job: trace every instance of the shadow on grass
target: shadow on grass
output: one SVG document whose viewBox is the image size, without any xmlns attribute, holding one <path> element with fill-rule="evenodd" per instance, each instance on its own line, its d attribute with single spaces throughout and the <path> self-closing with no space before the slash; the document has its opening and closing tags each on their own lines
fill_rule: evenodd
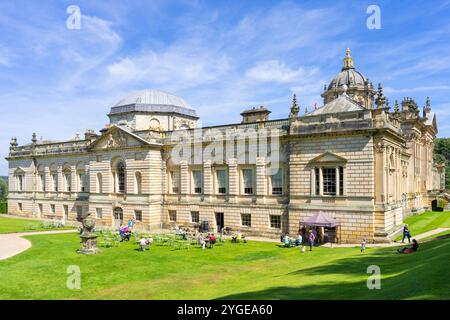
<svg viewBox="0 0 450 320">
<path fill-rule="evenodd" d="M 450 261 L 450 239 L 427 243 L 422 245 L 417 253 L 407 255 L 395 253 L 396 248 L 387 248 L 339 260 L 332 264 L 298 270 L 285 274 L 286 277 L 293 277 L 293 286 L 270 287 L 260 291 L 239 293 L 222 297 L 218 299 L 233 300 L 239 299 L 244 300 L 267 299 L 282 300 L 333 299 L 353 299 L 357 300 L 374 299 L 450 299 L 450 283 L 448 279 L 450 272 L 448 265 Z M 367 268 L 372 265 L 379 266 L 381 271 L 381 290 L 368 290 L 366 281 L 371 274 L 367 274 Z M 330 281 L 320 281 L 314 285 L 301 285 L 301 277 L 321 276 L 319 275 L 329 276 Z"/>
</svg>

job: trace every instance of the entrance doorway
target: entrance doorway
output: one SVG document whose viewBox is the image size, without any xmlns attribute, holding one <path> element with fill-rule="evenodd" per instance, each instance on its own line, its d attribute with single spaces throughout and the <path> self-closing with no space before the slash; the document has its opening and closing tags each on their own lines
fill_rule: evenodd
<svg viewBox="0 0 450 320">
<path fill-rule="evenodd" d="M 118 207 L 114 209 L 114 227 L 118 228 L 122 225 L 123 221 L 123 209 Z"/>
<path fill-rule="evenodd" d="M 215 214 L 215 218 L 216 222 L 217 231 L 219 234 L 224 227 L 224 213 L 222 212 L 216 212 Z"/>
</svg>

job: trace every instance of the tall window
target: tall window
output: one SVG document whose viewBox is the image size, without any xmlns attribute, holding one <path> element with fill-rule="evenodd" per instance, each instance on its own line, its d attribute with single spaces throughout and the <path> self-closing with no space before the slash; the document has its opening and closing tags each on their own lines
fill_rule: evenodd
<svg viewBox="0 0 450 320">
<path fill-rule="evenodd" d="M 64 191 L 67 192 L 71 192 L 71 187 L 72 181 L 71 172 L 67 170 L 68 171 L 64 171 Z"/>
<path fill-rule="evenodd" d="M 140 210 L 135 210 L 135 217 L 137 221 L 142 221 L 142 211 Z"/>
<path fill-rule="evenodd" d="M 191 214 L 191 222 L 194 223 L 198 223 L 200 222 L 199 213 L 198 211 L 192 211 Z"/>
<path fill-rule="evenodd" d="M 126 191 L 126 170 L 125 165 L 123 162 L 119 162 L 118 166 L 117 167 L 117 173 L 118 185 L 118 189 L 119 193 L 125 193 Z"/>
<path fill-rule="evenodd" d="M 227 174 L 226 170 L 221 169 L 216 171 L 217 183 L 218 193 L 221 194 L 226 194 L 227 192 Z"/>
<path fill-rule="evenodd" d="M 63 207 L 64 215 L 64 220 L 68 220 L 69 216 L 69 209 L 68 205 L 64 205 Z"/>
<path fill-rule="evenodd" d="M 135 175 L 135 190 L 136 194 L 142 194 L 142 174 L 139 172 L 138 171 Z"/>
<path fill-rule="evenodd" d="M 85 192 L 87 188 L 86 187 L 87 182 L 86 175 L 84 172 L 83 173 L 79 173 L 78 177 L 79 179 L 79 188 L 80 192 Z"/>
<path fill-rule="evenodd" d="M 343 167 L 339 167 L 339 195 L 343 195 L 344 193 L 344 182 Z"/>
<path fill-rule="evenodd" d="M 103 217 L 103 212 L 102 208 L 96 208 L 96 218 L 98 219 L 102 219 Z"/>
<path fill-rule="evenodd" d="M 322 169 L 323 175 L 323 194 L 326 195 L 336 195 L 336 169 L 334 168 L 324 168 Z"/>
<path fill-rule="evenodd" d="M 192 171 L 193 181 L 194 193 L 196 194 L 200 194 L 202 193 L 203 183 L 203 175 L 202 171 L 198 170 L 194 170 L 196 171 Z"/>
<path fill-rule="evenodd" d="M 316 195 L 320 195 L 320 170 L 319 168 L 315 168 L 315 193 Z"/>
<path fill-rule="evenodd" d="M 53 191 L 57 192 L 58 190 L 58 175 L 56 172 L 52 174 L 52 183 Z"/>
<path fill-rule="evenodd" d="M 42 215 L 43 213 L 43 204 L 38 204 L 39 214 Z"/>
<path fill-rule="evenodd" d="M 17 190 L 19 191 L 23 191 L 24 189 L 24 175 L 21 174 L 16 176 L 17 182 Z"/>
<path fill-rule="evenodd" d="M 271 179 L 272 183 L 272 195 L 282 195 L 283 191 L 283 173 L 281 168 L 279 168 L 276 174 L 272 175 Z"/>
<path fill-rule="evenodd" d="M 170 210 L 169 213 L 169 222 L 176 222 L 177 218 L 177 216 L 176 211 L 174 211 Z"/>
<path fill-rule="evenodd" d="M 254 190 L 254 183 L 253 170 L 251 169 L 244 169 L 242 170 L 243 182 L 244 194 L 253 194 Z"/>
<path fill-rule="evenodd" d="M 39 181 L 40 191 L 45 191 L 45 174 L 43 173 L 42 172 L 39 176 Z"/>
<path fill-rule="evenodd" d="M 97 193 L 102 194 L 103 192 L 103 180 L 102 175 L 101 173 L 97 173 Z"/>
<path fill-rule="evenodd" d="M 180 189 L 180 172 L 178 171 L 172 171 L 170 172 L 171 186 L 171 192 L 175 194 L 179 193 Z"/>
<path fill-rule="evenodd" d="M 50 206 L 50 210 L 51 214 L 54 214 L 52 215 L 56 214 L 56 208 L 55 204 L 51 204 Z"/>
<path fill-rule="evenodd" d="M 344 195 L 344 167 L 323 167 L 314 169 L 315 177 L 315 195 L 335 196 Z M 319 175 L 322 174 L 322 177 Z"/>
</svg>

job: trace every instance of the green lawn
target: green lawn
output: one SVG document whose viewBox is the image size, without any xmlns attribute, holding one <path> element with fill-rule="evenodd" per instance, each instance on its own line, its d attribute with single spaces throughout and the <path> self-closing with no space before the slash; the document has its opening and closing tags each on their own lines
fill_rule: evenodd
<svg viewBox="0 0 450 320">
<path fill-rule="evenodd" d="M 23 232 L 46 231 L 51 229 L 45 228 L 42 221 L 38 221 L 34 220 L 26 219 L 5 218 L 0 216 L 0 234 L 11 233 Z M 57 230 L 72 229 L 67 227 L 66 227 L 64 228 L 60 228 Z M 50 230 L 54 230 L 53 228 Z"/>
<path fill-rule="evenodd" d="M 450 228 L 450 212 L 425 212 L 425 213 L 418 215 L 411 216 L 405 219 L 404 223 L 408 224 L 412 237 L 422 233 L 427 232 L 439 228 Z M 395 239 L 400 241 L 402 238 L 402 234 Z"/>
<path fill-rule="evenodd" d="M 369 249 L 362 255 L 357 248 L 317 248 L 312 252 L 301 253 L 298 249 L 282 249 L 275 243 L 251 242 L 247 244 L 226 244 L 205 250 L 194 248 L 187 250 L 174 250 L 169 247 L 154 246 L 149 252 L 137 252 L 134 243 L 124 243 L 114 248 L 103 248 L 101 253 L 95 256 L 78 255 L 79 239 L 76 234 L 28 236 L 34 246 L 20 255 L 0 262 L 0 299 L 450 299 L 449 263 L 450 259 L 450 239 L 429 242 L 421 245 L 419 252 L 411 255 L 398 255 L 393 248 Z M 382 275 L 381 290 L 367 290 L 366 283 L 368 275 L 366 271 L 369 265 L 379 265 Z M 66 289 L 67 269 L 71 264 L 81 267 L 81 290 Z"/>
</svg>

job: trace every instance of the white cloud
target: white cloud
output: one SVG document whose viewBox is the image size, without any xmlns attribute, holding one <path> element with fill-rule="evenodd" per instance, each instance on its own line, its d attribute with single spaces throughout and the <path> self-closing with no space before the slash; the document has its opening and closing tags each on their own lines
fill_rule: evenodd
<svg viewBox="0 0 450 320">
<path fill-rule="evenodd" d="M 292 69 L 284 63 L 277 60 L 269 60 L 267 61 L 262 61 L 258 63 L 253 67 L 246 71 L 246 76 L 254 80 L 262 82 L 271 82 L 290 83 L 314 76 L 318 73 L 318 68 L 310 68 L 300 67 L 296 69 Z"/>
</svg>

